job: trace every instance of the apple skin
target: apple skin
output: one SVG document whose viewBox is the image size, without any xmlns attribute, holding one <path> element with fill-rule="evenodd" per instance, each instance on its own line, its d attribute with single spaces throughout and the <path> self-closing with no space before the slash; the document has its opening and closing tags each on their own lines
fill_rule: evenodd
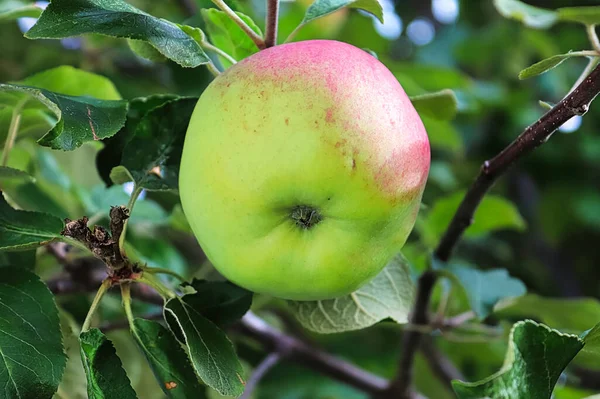
<svg viewBox="0 0 600 399">
<path fill-rule="evenodd" d="M 349 294 L 375 276 L 402 247 L 414 225 L 430 166 L 430 149 L 427 134 L 417 113 L 397 80 L 385 66 L 367 52 L 345 43 L 326 40 L 315 40 L 280 45 L 262 51 L 238 63 L 216 78 L 203 93 L 192 115 L 183 150 L 179 181 L 182 206 L 194 233 L 210 261 L 229 280 L 252 291 L 292 300 L 321 300 Z M 311 226 L 306 228 L 307 210 L 316 210 Z"/>
</svg>

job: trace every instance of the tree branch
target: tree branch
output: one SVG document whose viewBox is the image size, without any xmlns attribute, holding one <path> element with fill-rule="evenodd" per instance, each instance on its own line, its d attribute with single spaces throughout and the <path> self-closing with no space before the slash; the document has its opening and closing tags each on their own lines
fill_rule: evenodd
<svg viewBox="0 0 600 399">
<path fill-rule="evenodd" d="M 259 383 L 263 378 L 285 355 L 280 352 L 272 352 L 256 367 L 250 378 L 246 383 L 244 392 L 240 399 L 250 399 L 254 390 L 255 390 Z"/>
<path fill-rule="evenodd" d="M 388 381 L 333 356 L 300 339 L 281 332 L 270 326 L 252 312 L 248 312 L 238 325 L 239 330 L 244 334 L 260 342 L 266 350 L 277 353 L 280 358 L 286 358 L 311 368 L 316 371 L 368 393 L 375 397 L 397 399 L 396 396 L 388 395 Z M 107 275 L 106 270 L 102 263 L 94 258 L 83 258 L 73 260 L 73 264 L 65 266 L 69 271 L 68 275 L 57 277 L 46 282 L 51 291 L 56 294 L 67 294 L 77 292 L 94 292 Z M 131 288 L 131 295 L 139 300 L 158 305 L 163 305 L 163 298 L 151 288 L 142 284 L 134 284 Z M 101 329 L 107 331 L 127 327 L 127 320 L 119 320 L 101 325 Z M 460 324 L 460 320 L 465 320 L 471 317 L 460 315 L 440 323 L 446 328 L 453 328 Z M 161 318 L 161 312 L 148 314 L 147 318 Z M 417 393 L 409 392 L 410 399 L 421 398 Z"/>
<path fill-rule="evenodd" d="M 555 106 L 518 136 L 515 140 L 496 156 L 490 160 L 484 162 L 477 178 L 467 192 L 434 253 L 439 260 L 446 262 L 466 229 L 471 225 L 474 213 L 484 196 L 500 176 L 507 171 L 509 167 L 547 141 L 554 132 L 564 123 L 576 115 L 584 115 L 587 111 L 590 104 L 600 92 L 600 66 L 597 66 L 581 83 Z M 412 382 L 414 358 L 424 334 L 417 330 L 412 330 L 405 333 L 403 339 L 403 350 L 400 362 L 400 372 L 387 391 L 401 399 L 410 397 Z M 411 322 L 417 325 L 422 324 L 427 325 L 429 321 L 428 309 L 431 296 L 437 277 L 434 271 L 428 270 L 419 279 L 417 290 L 417 296 Z"/>
<path fill-rule="evenodd" d="M 414 361 L 423 333 L 416 330 L 406 330 L 403 336 L 402 348 L 402 352 L 399 369 L 397 376 L 390 384 L 386 391 L 387 396 L 399 399 L 409 399 L 413 397 L 412 388 L 412 384 L 414 371 L 413 367 Z M 416 298 L 413 312 L 411 318 L 411 323 L 417 325 L 427 325 L 429 320 L 428 315 L 428 311 L 431 293 L 435 284 L 437 277 L 434 271 L 428 270 L 423 273 L 419 278 Z"/>
<path fill-rule="evenodd" d="M 587 78 L 580 83 L 578 87 L 569 94 L 537 121 L 526 129 L 521 135 L 495 157 L 483 163 L 480 173 L 467 193 L 450 223 L 435 252 L 436 258 L 446 262 L 463 233 L 471 224 L 474 213 L 483 197 L 495 182 L 509 167 L 547 141 L 552 134 L 563 124 L 574 116 L 583 115 L 587 112 L 590 104 L 600 91 L 600 67 L 596 67 Z"/>
<path fill-rule="evenodd" d="M 353 365 L 309 345 L 295 338 L 278 331 L 269 325 L 253 313 L 249 311 L 241 320 L 242 331 L 257 340 L 270 350 L 284 354 L 294 361 L 305 365 L 325 375 L 354 387 L 362 391 L 375 395 L 384 392 L 388 384 L 386 380 L 363 370 Z"/>
<path fill-rule="evenodd" d="M 279 10 L 279 0 L 268 0 L 267 5 L 266 29 L 265 38 L 265 48 L 274 47 L 277 43 L 278 18 Z"/>
<path fill-rule="evenodd" d="M 448 358 L 442 354 L 431 337 L 424 337 L 421 343 L 421 351 L 433 372 L 444 385 L 452 391 L 451 381 L 455 379 L 464 380 L 464 376 L 462 374 Z"/>
</svg>

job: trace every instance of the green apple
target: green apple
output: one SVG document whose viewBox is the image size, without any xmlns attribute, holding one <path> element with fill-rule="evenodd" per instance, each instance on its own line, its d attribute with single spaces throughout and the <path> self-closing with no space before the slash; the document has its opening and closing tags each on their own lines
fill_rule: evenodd
<svg viewBox="0 0 600 399">
<path fill-rule="evenodd" d="M 417 113 L 395 77 L 383 64 L 365 51 L 341 42 L 317 40 L 285 44 L 264 50 L 238 63 L 216 78 L 203 93 L 192 115 L 183 151 L 180 175 L 180 192 L 183 209 L 198 240 L 209 259 L 224 276 L 239 285 L 253 291 L 292 300 L 321 300 L 351 293 L 377 274 L 402 247 L 414 225 L 430 164 L 430 149 L 427 134 Z"/>
</svg>

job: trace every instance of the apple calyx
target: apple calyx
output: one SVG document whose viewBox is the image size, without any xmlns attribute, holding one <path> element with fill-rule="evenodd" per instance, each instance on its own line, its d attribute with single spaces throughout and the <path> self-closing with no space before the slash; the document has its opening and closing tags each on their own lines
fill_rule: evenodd
<svg viewBox="0 0 600 399">
<path fill-rule="evenodd" d="M 303 229 L 309 229 L 316 225 L 322 220 L 322 216 L 320 212 L 315 208 L 310 206 L 304 205 L 298 205 L 293 208 L 290 217 L 295 221 L 296 225 Z"/>
</svg>

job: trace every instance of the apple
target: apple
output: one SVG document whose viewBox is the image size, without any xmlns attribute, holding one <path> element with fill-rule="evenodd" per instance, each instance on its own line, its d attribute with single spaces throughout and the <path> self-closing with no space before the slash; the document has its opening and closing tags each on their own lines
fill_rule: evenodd
<svg viewBox="0 0 600 399">
<path fill-rule="evenodd" d="M 351 293 L 377 274 L 402 247 L 414 225 L 430 164 L 429 141 L 421 120 L 399 83 L 385 66 L 365 51 L 345 43 L 326 40 L 315 40 L 280 45 L 262 51 L 238 63 L 217 77 L 202 94 L 192 115 L 184 144 L 179 181 L 182 206 L 194 233 L 210 261 L 227 279 L 252 291 L 292 300 L 322 300 Z"/>
</svg>

